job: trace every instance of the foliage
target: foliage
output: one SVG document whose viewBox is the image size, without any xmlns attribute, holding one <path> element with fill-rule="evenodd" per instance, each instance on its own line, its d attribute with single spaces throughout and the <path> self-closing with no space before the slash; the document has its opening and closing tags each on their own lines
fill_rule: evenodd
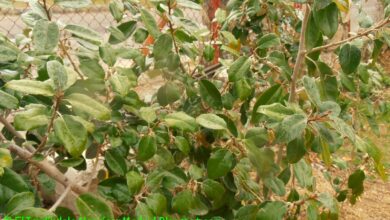
<svg viewBox="0 0 390 220">
<path fill-rule="evenodd" d="M 53 216 L 64 217 L 78 215 L 89 218 L 132 216 L 152 217 L 156 216 L 216 218 L 223 219 L 298 219 L 305 213 L 308 219 L 338 219 L 340 202 L 350 201 L 353 205 L 364 190 L 363 182 L 372 166 L 382 179 L 386 179 L 381 153 L 373 143 L 358 134 L 369 125 L 373 131 L 378 132 L 377 120 L 389 121 L 390 104 L 383 97 L 382 92 L 390 82 L 377 60 L 384 45 L 390 43 L 389 17 L 369 27 L 364 23 L 366 30 L 344 41 L 332 40 L 340 27 L 339 20 L 348 9 L 348 0 L 282 1 L 275 0 L 253 1 L 229 0 L 226 9 L 218 9 L 215 21 L 221 28 L 217 39 L 211 40 L 212 33 L 205 27 L 186 17 L 185 8 L 200 10 L 201 6 L 189 0 L 147 1 L 112 0 L 108 8 L 118 24 L 109 27 L 106 36 L 77 24 L 65 24 L 52 20 L 50 8 L 45 1 L 29 0 L 29 9 L 22 16 L 26 26 L 24 33 L 12 39 L 0 34 L 0 101 L 3 143 L 0 149 L 0 212 L 10 216 L 25 215 L 36 217 Z M 85 170 L 90 159 L 95 170 L 99 160 L 104 161 L 96 192 L 63 178 L 62 173 L 68 169 Z M 78 195 L 75 203 L 77 210 L 45 206 L 40 191 L 54 191 L 55 184 L 63 184 Z M 165 81 L 149 101 L 142 100 L 136 92 L 137 80 L 145 76 L 162 77 Z M 203 68 L 217 55 L 216 48 L 222 51 L 221 66 L 213 76 Z M 53 3 L 64 8 L 78 8 L 89 4 L 86 0 L 57 0 Z M 337 152 L 341 147 L 353 152 L 352 161 L 362 161 L 358 165 L 344 160 Z M 329 181 L 334 193 L 321 192 L 315 185 L 324 178 Z M 311 6 L 303 12 L 293 8 L 294 2 Z M 340 61 L 335 65 L 324 58 L 330 52 Z M 162 19 L 168 25 L 160 29 L 156 18 Z M 38 176 L 33 173 L 35 165 L 41 170 Z M 152 44 L 143 44 L 150 37 L 155 38 Z M 321 171 L 313 169 L 314 165 L 324 167 Z M 343 170 L 348 175 L 338 175 L 337 170 Z M 11 5 L 10 1 L 4 0 L 0 5 Z M 27 131 L 25 137 L 18 131 Z M 56 163 L 47 165 L 48 159 Z"/>
</svg>

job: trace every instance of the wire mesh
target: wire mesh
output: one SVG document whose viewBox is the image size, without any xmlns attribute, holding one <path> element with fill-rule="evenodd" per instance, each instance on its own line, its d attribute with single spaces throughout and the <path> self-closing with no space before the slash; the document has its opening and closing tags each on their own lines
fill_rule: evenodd
<svg viewBox="0 0 390 220">
<path fill-rule="evenodd" d="M 110 25 L 115 25 L 116 23 L 109 10 L 107 2 L 106 0 L 106 4 L 93 5 L 87 8 L 79 9 L 63 9 L 56 7 L 51 8 L 52 16 L 53 20 L 59 21 L 65 24 L 76 24 L 88 27 L 103 34 Z M 28 5 L 26 4 L 10 9 L 0 9 L 0 32 L 10 37 L 23 33 L 23 30 L 27 27 L 24 23 L 22 19 L 21 15 L 28 10 Z M 185 9 L 184 13 L 187 18 L 199 23 L 202 23 L 202 13 L 203 12 L 189 9 Z"/>
</svg>

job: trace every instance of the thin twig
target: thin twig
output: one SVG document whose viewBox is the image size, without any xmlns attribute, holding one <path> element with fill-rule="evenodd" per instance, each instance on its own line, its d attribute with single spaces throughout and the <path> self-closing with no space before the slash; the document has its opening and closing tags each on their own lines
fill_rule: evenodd
<svg viewBox="0 0 390 220">
<path fill-rule="evenodd" d="M 78 69 L 77 66 L 71 57 L 67 50 L 65 45 L 64 44 L 62 40 L 60 40 L 60 47 L 62 50 L 65 56 L 67 57 L 71 64 L 73 68 L 78 75 L 83 81 L 84 79 L 84 77 Z"/>
<path fill-rule="evenodd" d="M 171 18 L 167 18 L 169 29 L 169 30 L 171 34 L 172 39 L 174 47 L 176 53 L 179 57 L 179 64 L 181 69 L 183 73 L 186 73 L 185 67 L 181 61 L 179 52 L 179 48 L 178 48 L 176 40 L 175 41 L 174 30 L 173 25 L 170 19 Z M 172 15 L 171 14 L 172 9 L 171 4 L 171 0 L 168 0 L 168 16 Z"/>
<path fill-rule="evenodd" d="M 41 150 L 46 144 L 48 139 L 48 135 L 49 135 L 53 128 L 54 121 L 56 117 L 57 113 L 59 109 L 61 100 L 62 100 L 63 94 L 62 92 L 58 92 L 60 93 L 56 94 L 55 99 L 54 97 L 53 111 L 48 125 L 46 133 L 41 142 L 37 148 L 37 150 L 31 155 L 33 156 Z"/>
<path fill-rule="evenodd" d="M 300 75 L 302 63 L 303 63 L 305 55 L 305 45 L 306 39 L 305 35 L 309 18 L 310 12 L 311 12 L 309 4 L 305 6 L 305 11 L 304 18 L 301 30 L 300 37 L 299 48 L 296 62 L 294 67 L 293 74 L 291 79 L 290 90 L 289 102 L 295 102 L 296 96 L 296 83 Z"/>
<path fill-rule="evenodd" d="M 57 208 L 60 204 L 61 206 L 62 201 L 66 198 L 67 194 L 69 193 L 71 189 L 73 184 L 71 183 L 66 187 L 65 191 L 63 191 L 61 195 L 55 203 L 48 211 L 50 212 L 54 212 Z"/>
<path fill-rule="evenodd" d="M 48 20 L 51 21 L 50 8 L 47 7 L 47 3 L 46 0 L 43 0 L 43 6 L 47 16 Z"/>
<path fill-rule="evenodd" d="M 305 51 L 306 54 L 322 50 L 333 47 L 338 46 L 345 43 L 350 42 L 356 39 L 367 35 L 371 33 L 372 32 L 377 31 L 381 28 L 390 23 L 390 17 L 388 17 L 388 18 L 381 21 L 376 25 L 371 28 L 356 35 L 340 41 L 327 44 L 322 46 L 316 47 L 308 51 Z"/>
</svg>

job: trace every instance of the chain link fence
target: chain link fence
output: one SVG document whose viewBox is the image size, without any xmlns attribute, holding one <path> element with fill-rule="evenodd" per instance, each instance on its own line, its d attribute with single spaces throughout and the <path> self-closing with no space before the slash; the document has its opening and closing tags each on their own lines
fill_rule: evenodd
<svg viewBox="0 0 390 220">
<path fill-rule="evenodd" d="M 115 25 L 116 23 L 114 19 L 110 13 L 108 6 L 109 1 L 105 1 L 105 4 L 96 4 L 91 6 L 87 8 L 79 9 L 63 9 L 56 7 L 51 8 L 52 16 L 53 20 L 61 22 L 65 24 L 75 24 L 89 27 L 90 28 L 103 34 L 110 25 Z M 21 15 L 28 10 L 28 5 L 24 4 L 11 9 L 0 9 L 0 32 L 8 36 L 12 37 L 22 33 L 26 26 L 23 21 Z M 185 11 L 186 17 L 196 22 L 202 23 L 202 12 L 194 10 L 186 9 Z"/>
</svg>

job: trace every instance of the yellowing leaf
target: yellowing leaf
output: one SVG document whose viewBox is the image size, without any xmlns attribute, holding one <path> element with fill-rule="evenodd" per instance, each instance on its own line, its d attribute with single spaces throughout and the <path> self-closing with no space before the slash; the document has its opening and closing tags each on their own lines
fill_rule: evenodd
<svg viewBox="0 0 390 220">
<path fill-rule="evenodd" d="M 349 0 L 334 0 L 332 1 L 336 4 L 340 11 L 347 13 L 349 12 L 350 3 Z"/>
</svg>

